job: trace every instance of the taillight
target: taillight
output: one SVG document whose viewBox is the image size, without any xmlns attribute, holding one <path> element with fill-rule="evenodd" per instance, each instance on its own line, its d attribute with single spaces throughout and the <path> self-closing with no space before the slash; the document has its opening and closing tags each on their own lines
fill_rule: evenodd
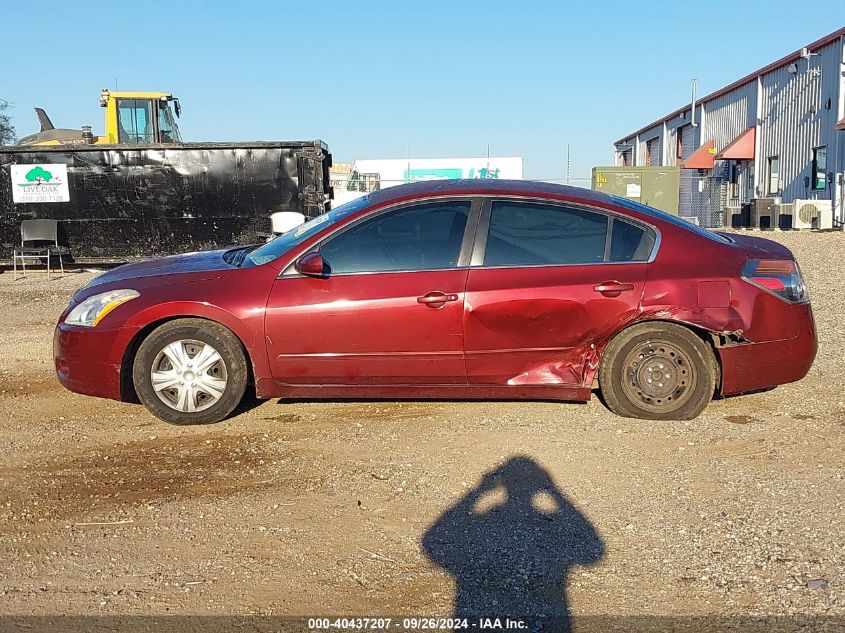
<svg viewBox="0 0 845 633">
<path fill-rule="evenodd" d="M 797 303 L 807 301 L 809 297 L 797 263 L 792 260 L 771 260 L 749 259 L 742 272 L 742 278 L 747 281 L 790 302 Z"/>
</svg>

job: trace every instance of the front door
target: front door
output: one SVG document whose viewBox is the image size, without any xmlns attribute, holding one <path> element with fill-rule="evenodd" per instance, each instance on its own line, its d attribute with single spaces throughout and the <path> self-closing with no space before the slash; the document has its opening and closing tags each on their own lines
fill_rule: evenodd
<svg viewBox="0 0 845 633">
<path fill-rule="evenodd" d="M 276 280 L 269 298 L 265 320 L 268 354 L 275 379 L 282 384 L 385 385 L 467 384 L 463 352 L 463 311 L 470 245 L 464 239 L 472 204 L 469 199 L 416 203 L 389 210 L 354 224 L 329 238 L 318 248 L 326 264 L 327 275 L 318 278 L 286 273 Z"/>
<path fill-rule="evenodd" d="M 482 217 L 479 232 L 489 223 L 486 240 L 480 234 L 467 283 L 465 329 L 467 371 L 469 384 L 508 385 L 583 385 L 588 373 L 598 358 L 594 345 L 637 314 L 644 286 L 646 266 L 655 241 L 652 229 L 604 213 L 573 206 L 522 201 L 494 200 Z"/>
</svg>

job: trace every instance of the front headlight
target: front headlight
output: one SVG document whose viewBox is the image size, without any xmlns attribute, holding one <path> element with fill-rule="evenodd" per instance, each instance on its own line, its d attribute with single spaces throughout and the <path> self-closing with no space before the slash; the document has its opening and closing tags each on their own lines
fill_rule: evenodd
<svg viewBox="0 0 845 633">
<path fill-rule="evenodd" d="M 121 304 L 140 296 L 139 292 L 129 289 L 121 289 L 98 294 L 89 297 L 73 308 L 65 320 L 65 324 L 89 327 L 94 327 L 110 312 Z"/>
</svg>

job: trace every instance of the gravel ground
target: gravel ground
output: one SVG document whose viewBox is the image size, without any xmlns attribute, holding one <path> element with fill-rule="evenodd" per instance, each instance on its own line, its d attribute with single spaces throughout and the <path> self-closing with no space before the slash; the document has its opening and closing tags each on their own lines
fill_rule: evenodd
<svg viewBox="0 0 845 633">
<path fill-rule="evenodd" d="M 91 278 L 91 273 L 72 274 L 47 282 L 41 274 L 13 283 L 11 274 L 0 274 L 0 449 L 4 458 L 0 468 L 0 615 L 431 614 L 506 611 L 513 605 L 549 615 L 688 616 L 794 614 L 845 616 L 845 485 L 842 466 L 845 443 L 845 295 L 833 280 L 843 277 L 844 233 L 766 233 L 796 252 L 811 293 L 820 339 L 820 353 L 807 379 L 769 392 L 715 401 L 697 421 L 653 423 L 616 418 L 600 404 L 416 402 L 249 402 L 238 416 L 219 424 L 195 428 L 168 427 L 137 406 L 74 395 L 57 384 L 51 366 L 51 328 L 73 291 Z"/>
</svg>

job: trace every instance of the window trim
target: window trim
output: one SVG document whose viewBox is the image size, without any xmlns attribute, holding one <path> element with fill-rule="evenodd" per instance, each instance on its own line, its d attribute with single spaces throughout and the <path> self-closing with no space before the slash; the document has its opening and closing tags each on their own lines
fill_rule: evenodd
<svg viewBox="0 0 845 633">
<path fill-rule="evenodd" d="M 769 195 L 773 195 L 777 196 L 779 191 L 781 191 L 781 171 L 780 154 L 767 157 L 767 171 L 766 194 Z M 772 191 L 772 169 L 773 161 L 777 162 L 777 187 Z"/>
<path fill-rule="evenodd" d="M 812 174 L 811 178 L 812 178 L 810 190 L 818 192 L 827 190 L 828 186 L 827 179 L 827 166 L 828 158 L 827 145 L 821 145 L 812 148 L 812 160 L 811 164 Z M 824 174 L 822 187 L 818 187 L 818 176 L 819 172 L 818 167 L 818 150 L 824 150 L 825 160 L 825 166 L 822 173 Z"/>
<path fill-rule="evenodd" d="M 559 200 L 555 200 L 531 196 L 485 196 L 481 209 L 481 214 L 476 232 L 470 267 L 474 269 L 492 270 L 497 269 L 550 268 L 581 266 L 630 265 L 653 263 L 657 255 L 662 239 L 660 230 L 654 225 L 618 212 L 581 203 Z M 493 202 L 501 201 L 517 201 L 550 206 L 569 207 L 604 215 L 608 218 L 608 229 L 605 242 L 605 256 L 609 255 L 610 241 L 612 237 L 612 223 L 617 218 L 639 227 L 654 234 L 654 243 L 648 259 L 635 261 L 610 261 L 558 264 L 513 264 L 498 266 L 484 265 L 484 259 L 489 231 L 492 207 Z"/>
<path fill-rule="evenodd" d="M 306 249 L 299 251 L 292 258 L 282 269 L 277 278 L 300 278 L 307 277 L 295 270 L 295 263 L 301 257 L 310 252 L 318 252 L 323 245 L 347 231 L 367 221 L 372 220 L 385 214 L 416 206 L 440 202 L 468 202 L 470 206 L 467 221 L 461 243 L 457 265 L 449 268 L 378 271 L 367 271 L 332 273 L 329 278 L 381 274 L 403 274 L 425 272 L 439 272 L 468 269 L 470 265 L 471 250 L 475 239 L 482 203 L 481 197 L 473 195 L 465 196 L 434 196 L 391 204 L 372 212 L 368 213 L 350 222 L 343 224 Z"/>
<path fill-rule="evenodd" d="M 150 112 L 151 119 L 152 137 L 152 141 L 129 141 L 129 144 L 137 145 L 140 144 L 158 144 L 160 139 L 159 123 L 158 119 L 159 115 L 159 110 L 157 101 L 153 99 L 148 99 L 133 97 L 121 97 L 116 99 L 116 103 L 115 107 L 117 119 L 118 131 L 118 138 L 120 134 L 121 124 L 121 120 L 120 103 L 126 101 L 131 101 L 136 103 L 140 102 L 151 105 Z M 137 107 L 136 104 L 133 108 L 133 119 L 134 117 L 134 111 Z"/>
</svg>

